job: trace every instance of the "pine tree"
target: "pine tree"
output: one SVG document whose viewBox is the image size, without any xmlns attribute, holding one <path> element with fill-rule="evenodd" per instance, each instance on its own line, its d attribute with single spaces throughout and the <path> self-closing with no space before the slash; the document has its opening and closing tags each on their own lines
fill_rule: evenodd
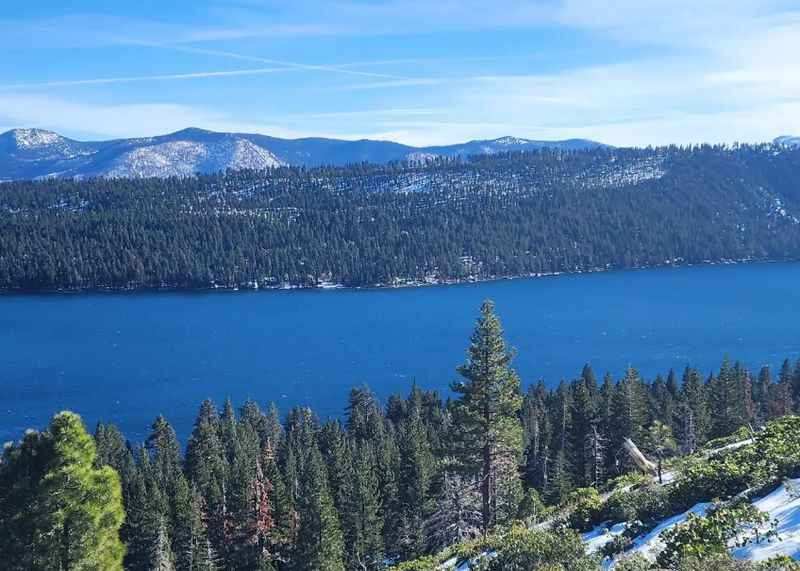
<svg viewBox="0 0 800 571">
<path fill-rule="evenodd" d="M 647 420 L 646 413 L 646 404 L 642 381 L 638 371 L 629 366 L 624 377 L 616 386 L 612 408 L 611 447 L 615 456 L 619 457 L 625 439 L 629 438 L 635 442 L 641 440 Z M 623 466 L 631 467 L 625 454 Z"/>
<path fill-rule="evenodd" d="M 709 402 L 711 406 L 712 417 L 711 436 L 715 438 L 728 435 L 743 425 L 746 417 L 742 395 L 742 373 L 739 365 L 732 367 L 727 356 L 725 356 L 722 363 L 718 376 L 712 375 L 708 383 L 710 394 Z"/>
<path fill-rule="evenodd" d="M 796 412 L 800 413 L 800 360 L 799 358 L 795 364 L 793 375 L 793 398 L 796 409 Z"/>
<path fill-rule="evenodd" d="M 399 493 L 401 508 L 401 541 L 404 558 L 414 558 L 424 553 L 425 543 L 423 523 L 433 509 L 432 482 L 434 460 L 425 429 L 418 410 L 415 406 L 403 424 L 400 434 L 399 450 L 400 454 Z"/>
<path fill-rule="evenodd" d="M 793 376 L 790 363 L 787 358 L 783 363 L 779 377 L 779 380 L 775 388 L 775 395 L 773 401 L 773 417 L 778 417 L 787 415 L 792 413 L 794 409 L 794 405 L 792 396 L 793 392 Z"/>
<path fill-rule="evenodd" d="M 206 400 L 202 404 L 191 436 L 187 445 L 186 463 L 187 473 L 191 482 L 196 485 L 206 504 L 208 519 L 207 525 L 209 537 L 215 551 L 220 554 L 225 554 L 227 547 L 227 533 L 228 517 L 226 501 L 226 485 L 229 467 L 226 452 L 221 439 L 221 423 L 212 401 Z"/>
<path fill-rule="evenodd" d="M 375 465 L 375 457 L 371 444 L 363 443 L 354 447 L 353 454 L 353 479 L 348 503 L 343 516 L 347 522 L 346 549 L 349 569 L 370 570 L 379 568 L 383 559 L 384 548 L 383 543 L 383 523 L 380 512 L 378 481 Z"/>
<path fill-rule="evenodd" d="M 753 392 L 756 403 L 756 411 L 755 422 L 757 426 L 762 426 L 772 417 L 772 397 L 774 393 L 774 388 L 770 369 L 769 365 L 764 365 L 760 370 Z"/>
<path fill-rule="evenodd" d="M 122 434 L 116 426 L 112 424 L 108 424 L 98 423 L 94 435 L 97 450 L 96 467 L 107 465 L 111 467 L 120 474 L 127 468 L 129 459 L 130 452 Z"/>
<path fill-rule="evenodd" d="M 587 447 L 587 442 L 596 431 L 596 412 L 593 397 L 594 392 L 584 379 L 573 384 L 569 415 L 570 425 L 568 430 L 569 450 L 569 456 L 574 476 L 575 483 L 580 486 L 586 485 L 593 480 L 594 462 L 592 456 L 592 447 Z"/>
<path fill-rule="evenodd" d="M 548 461 L 547 454 L 548 447 L 551 437 L 551 421 L 544 400 L 547 394 L 547 390 L 541 380 L 536 386 L 529 389 L 523 408 L 523 419 L 525 446 L 525 459 L 524 478 L 527 485 L 543 491 L 546 486 L 546 465 Z"/>
<path fill-rule="evenodd" d="M 299 526 L 293 561 L 293 568 L 299 571 L 341 571 L 345 569 L 343 559 L 344 548 L 341 530 L 328 487 L 325 465 L 318 447 L 314 445 L 307 450 L 300 479 L 298 499 Z"/>
<path fill-rule="evenodd" d="M 3 548 L 3 561 L 11 569 L 58 569 L 66 571 L 85 569 L 121 570 L 125 548 L 118 534 L 124 519 L 121 487 L 117 473 L 108 464 L 97 468 L 97 453 L 94 440 L 86 431 L 79 416 L 69 411 L 54 415 L 45 433 L 28 433 L 20 446 L 12 445 L 6 447 L 0 467 L 0 544 Z"/>
<path fill-rule="evenodd" d="M 680 407 L 682 411 L 683 421 L 680 426 L 679 437 L 683 451 L 690 454 L 706 441 L 710 428 L 710 419 L 707 402 L 706 389 L 699 371 L 687 367 L 684 372 L 680 398 Z"/>
<path fill-rule="evenodd" d="M 522 428 L 519 418 L 522 401 L 519 378 L 509 366 L 513 356 L 506 346 L 500 322 L 494 311 L 494 304 L 488 300 L 481 306 L 481 315 L 470 342 L 468 363 L 457 370 L 466 381 L 454 383 L 451 388 L 461 396 L 453 405 L 454 424 L 457 428 L 458 457 L 463 467 L 469 472 L 478 474 L 481 482 L 483 529 L 487 532 L 497 520 L 498 494 L 517 493 L 521 491 L 518 477 L 505 482 L 502 490 L 498 490 L 498 469 L 501 463 L 519 462 L 522 450 Z"/>
</svg>

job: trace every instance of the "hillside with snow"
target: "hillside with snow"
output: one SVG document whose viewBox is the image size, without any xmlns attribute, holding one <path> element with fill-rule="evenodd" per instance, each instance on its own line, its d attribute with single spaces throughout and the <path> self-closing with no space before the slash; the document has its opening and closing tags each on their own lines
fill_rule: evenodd
<svg viewBox="0 0 800 571">
<path fill-rule="evenodd" d="M 677 457 L 659 479 L 657 473 L 630 473 L 617 479 L 604 489 L 584 488 L 575 491 L 565 503 L 543 510 L 541 516 L 520 520 L 488 537 L 453 546 L 435 558 L 399 565 L 401 571 L 472 571 L 539 568 L 536 561 L 563 561 L 547 569 L 614 569 L 628 571 L 702 569 L 749 571 L 793 571 L 800 568 L 800 416 L 785 416 L 768 423 L 749 438 L 745 428 L 730 437 L 711 443 L 693 454 Z M 640 455 L 642 469 L 654 467 L 645 457 Z"/>
<path fill-rule="evenodd" d="M 222 133 L 190 128 L 163 136 L 93 142 L 76 141 L 43 129 L 17 129 L 0 134 L 0 181 L 25 179 L 105 177 L 125 178 L 187 176 L 231 169 L 267 169 L 284 165 L 305 166 L 342 165 L 366 162 L 381 164 L 396 161 L 424 162 L 439 157 L 463 157 L 480 154 L 491 155 L 504 152 L 551 148 L 573 150 L 597 148 L 603 145 L 588 140 L 538 141 L 511 137 L 438 147 L 414 147 L 388 141 L 359 140 L 353 141 L 320 138 L 284 139 L 255 134 Z"/>
</svg>

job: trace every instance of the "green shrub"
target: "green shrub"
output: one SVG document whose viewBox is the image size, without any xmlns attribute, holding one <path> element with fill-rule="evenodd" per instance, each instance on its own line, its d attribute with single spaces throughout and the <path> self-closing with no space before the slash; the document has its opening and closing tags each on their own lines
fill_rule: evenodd
<svg viewBox="0 0 800 571">
<path fill-rule="evenodd" d="M 709 452 L 723 447 L 732 444 L 751 438 L 752 434 L 748 427 L 744 426 L 741 427 L 733 433 L 727 436 L 714 439 L 707 441 L 700 449 L 700 451 Z"/>
<path fill-rule="evenodd" d="M 687 557 L 678 564 L 675 571 L 794 571 L 800 571 L 800 564 L 788 557 L 781 556 L 757 563 L 733 559 L 729 553 L 720 553 L 701 557 Z M 620 568 L 615 566 L 615 570 Z"/>
<path fill-rule="evenodd" d="M 530 487 L 524 494 L 519 507 L 518 518 L 530 520 L 535 523 L 541 521 L 551 512 L 553 508 L 547 507 L 542 501 L 539 494 L 536 489 Z"/>
<path fill-rule="evenodd" d="M 603 520 L 618 521 L 627 521 L 640 520 L 647 523 L 662 519 L 675 513 L 670 494 L 665 487 L 650 485 L 643 488 L 622 492 L 614 492 L 603 505 L 600 516 Z"/>
<path fill-rule="evenodd" d="M 767 515 L 745 501 L 741 501 L 734 505 L 711 508 L 704 518 L 691 513 L 685 522 L 666 531 L 662 535 L 665 547 L 658 557 L 658 564 L 669 569 L 675 568 L 686 558 L 704 558 L 728 553 L 728 543 L 736 537 L 739 547 L 759 538 L 759 530 L 769 520 Z M 748 527 L 750 532 L 742 534 L 743 525 Z"/>
<path fill-rule="evenodd" d="M 472 567 L 475 571 L 526 571 L 544 569 L 571 571 L 596 571 L 599 562 L 596 557 L 586 555 L 580 535 L 573 531 L 558 533 L 535 531 L 516 525 L 511 528 L 493 548 L 491 556 L 484 557 Z"/>
<path fill-rule="evenodd" d="M 612 557 L 627 550 L 632 546 L 633 542 L 632 538 L 623 533 L 614 537 L 603 546 L 600 551 L 603 557 Z"/>
<path fill-rule="evenodd" d="M 571 508 L 569 519 L 570 526 L 580 531 L 585 531 L 592 528 L 595 524 L 600 522 L 601 510 L 603 506 L 603 500 L 598 492 L 595 488 L 590 487 L 588 488 L 579 488 L 570 493 L 567 499 L 567 503 Z"/>
<path fill-rule="evenodd" d="M 645 557 L 640 554 L 637 553 L 622 557 L 616 562 L 614 568 L 615 571 L 646 571 L 651 569 L 652 565 Z"/>
<path fill-rule="evenodd" d="M 724 499 L 750 488 L 756 488 L 776 482 L 783 478 L 800 475 L 800 416 L 786 416 L 768 423 L 762 431 L 756 435 L 754 443 L 708 457 L 696 457 L 687 462 L 683 470 L 682 476 L 672 490 L 674 505 L 682 504 L 686 507 L 698 502 L 714 498 Z"/>
<path fill-rule="evenodd" d="M 627 473 L 610 480 L 606 484 L 605 489 L 613 491 L 619 491 L 624 488 L 632 489 L 648 485 L 652 483 L 652 477 L 638 472 L 633 472 L 631 473 Z"/>
</svg>

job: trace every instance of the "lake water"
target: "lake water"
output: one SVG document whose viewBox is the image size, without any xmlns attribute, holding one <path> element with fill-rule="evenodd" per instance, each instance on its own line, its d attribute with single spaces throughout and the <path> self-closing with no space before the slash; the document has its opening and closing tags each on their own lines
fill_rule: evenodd
<svg viewBox="0 0 800 571">
<path fill-rule="evenodd" d="M 283 411 L 296 404 L 311 405 L 322 417 L 341 414 L 350 386 L 366 383 L 381 397 L 408 389 L 414 378 L 422 386 L 446 391 L 461 361 L 482 299 L 494 298 L 510 341 L 518 350 L 516 366 L 525 384 L 544 378 L 549 385 L 578 374 L 584 362 L 590 361 L 599 377 L 608 370 L 618 377 L 630 363 L 648 376 L 690 364 L 705 371 L 717 366 L 725 353 L 755 369 L 766 361 L 777 367 L 784 357 L 797 358 L 800 348 L 800 264 L 753 264 L 588 274 L 397 290 L 47 295 L 10 295 L 0 299 L 0 440 L 16 439 L 26 427 L 43 427 L 53 413 L 66 408 L 81 413 L 91 429 L 98 419 L 114 420 L 133 441 L 142 439 L 155 416 L 164 412 L 183 439 L 189 434 L 199 402 L 209 396 L 220 404 L 229 395 L 237 406 L 248 396 L 264 404 L 274 399 Z"/>
</svg>

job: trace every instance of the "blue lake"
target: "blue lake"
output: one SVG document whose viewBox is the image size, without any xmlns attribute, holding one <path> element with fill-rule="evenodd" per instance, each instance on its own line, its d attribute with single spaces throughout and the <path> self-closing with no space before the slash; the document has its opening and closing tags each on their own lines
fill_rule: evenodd
<svg viewBox="0 0 800 571">
<path fill-rule="evenodd" d="M 407 391 L 414 378 L 422 386 L 446 391 L 463 356 L 482 299 L 493 297 L 511 343 L 519 350 L 515 365 L 526 385 L 542 378 L 551 385 L 576 375 L 589 360 L 599 376 L 608 370 L 618 377 L 630 363 L 648 376 L 690 364 L 706 371 L 717 366 L 725 353 L 753 368 L 799 356 L 800 346 L 800 264 L 753 264 L 603 273 L 395 290 L 51 295 L 9 295 L 0 298 L 0 440 L 16 439 L 26 427 L 41 427 L 58 410 L 71 409 L 81 413 L 91 429 L 98 419 L 114 420 L 133 441 L 143 439 L 154 416 L 164 413 L 183 439 L 189 434 L 199 402 L 208 396 L 220 403 L 229 395 L 237 406 L 248 396 L 264 405 L 273 399 L 283 411 L 296 404 L 310 405 L 323 417 L 341 414 L 350 387 L 366 383 L 381 397 Z"/>
</svg>

